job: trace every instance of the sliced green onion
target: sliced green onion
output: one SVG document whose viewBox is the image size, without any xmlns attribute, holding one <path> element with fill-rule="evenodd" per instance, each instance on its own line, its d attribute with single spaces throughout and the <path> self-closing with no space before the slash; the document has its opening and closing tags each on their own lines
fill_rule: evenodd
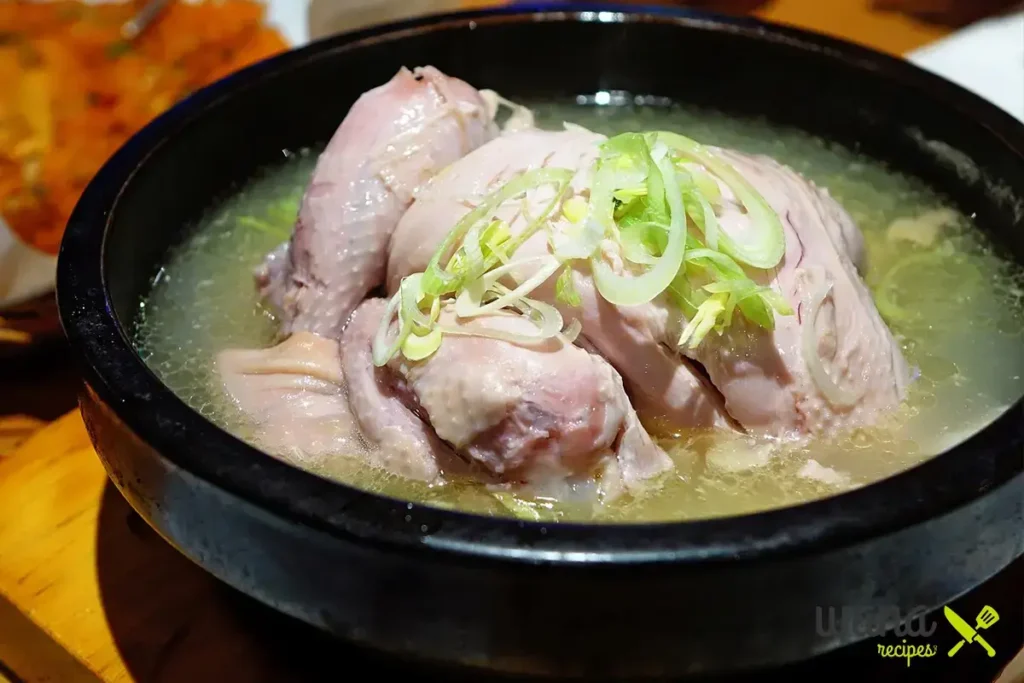
<svg viewBox="0 0 1024 683">
<path fill-rule="evenodd" d="M 571 267 L 567 265 L 563 269 L 556 282 L 556 299 L 561 302 L 571 307 L 577 307 L 581 306 L 582 301 L 575 287 L 573 279 L 573 271 Z"/>
<path fill-rule="evenodd" d="M 403 356 L 413 361 L 417 361 L 422 360 L 430 356 L 438 350 L 442 341 L 443 334 L 440 328 L 435 327 L 424 335 L 410 334 L 405 340 L 402 346 L 402 350 Z"/>
<path fill-rule="evenodd" d="M 566 338 L 567 342 L 571 344 L 575 342 L 582 330 L 582 323 L 577 319 L 573 319 L 567 327 L 563 330 L 562 334 Z"/>
<path fill-rule="evenodd" d="M 429 317 L 425 316 L 417 309 L 415 313 L 412 333 L 423 336 L 429 332 L 439 317 L 441 300 L 438 298 L 432 298 Z"/>
<path fill-rule="evenodd" d="M 643 209 L 643 197 L 636 196 L 626 202 L 616 201 L 616 205 L 613 212 L 613 219 L 620 228 L 629 224 L 637 220 Z"/>
<path fill-rule="evenodd" d="M 449 272 L 440 266 L 441 261 L 467 234 L 479 222 L 487 219 L 492 212 L 503 203 L 535 187 L 546 184 L 554 184 L 564 191 L 575 172 L 568 169 L 542 168 L 529 171 L 509 181 L 489 196 L 478 206 L 463 217 L 448 234 L 435 252 L 423 274 L 422 290 L 432 296 L 439 296 L 458 291 L 463 279 L 471 276 L 476 271 L 485 272 L 489 259 L 484 258 L 481 262 L 470 262 L 463 264 L 464 272 L 460 273 Z M 507 240 L 506 254 L 512 252 L 530 236 L 525 232 L 516 239 Z M 561 194 L 556 193 L 555 202 Z"/>
<path fill-rule="evenodd" d="M 740 245 L 724 232 L 720 237 L 720 249 L 737 260 L 756 268 L 769 269 L 778 265 L 785 253 L 785 237 L 781 222 L 773 209 L 754 187 L 727 163 L 719 159 L 702 145 L 684 136 L 669 132 L 659 131 L 657 137 L 671 148 L 688 158 L 701 164 L 729 186 L 743 205 L 757 230 L 751 241 Z"/>
<path fill-rule="evenodd" d="M 606 235 L 612 231 L 614 224 L 614 205 L 611 194 L 613 190 L 612 183 L 612 173 L 598 159 L 585 217 L 578 223 L 565 227 L 550 238 L 551 250 L 559 260 L 585 259 L 593 255 Z"/>
<path fill-rule="evenodd" d="M 372 359 L 375 366 L 380 367 L 386 365 L 400 348 L 412 329 L 413 321 L 403 319 L 401 312 L 401 306 L 403 293 L 402 286 L 389 301 L 382 318 L 373 342 L 372 351 Z M 388 346 L 387 335 L 391 326 L 392 320 L 397 311 L 399 330 L 395 340 Z M 403 279 L 403 286 L 407 279 Z"/>
<path fill-rule="evenodd" d="M 630 203 L 635 199 L 643 198 L 648 196 L 648 191 L 646 185 L 645 185 L 616 189 L 612 194 L 613 198 L 624 204 Z"/>
<path fill-rule="evenodd" d="M 721 280 L 704 285 L 702 288 L 712 294 L 727 293 L 743 297 L 753 293 L 758 289 L 758 285 L 751 280 Z"/>
<path fill-rule="evenodd" d="M 969 263 L 950 257 L 954 255 L 941 249 L 931 249 L 926 251 L 915 251 L 901 258 L 886 271 L 876 287 L 875 302 L 879 312 L 888 323 L 908 323 L 922 316 L 921 311 L 912 306 L 908 307 L 899 303 L 896 293 L 900 291 L 900 281 L 921 277 L 922 269 L 926 275 L 928 268 L 941 269 L 946 275 L 944 280 L 955 286 L 956 295 L 964 300 L 978 293 L 984 283 L 985 277 L 979 269 Z M 934 296 L 946 296 L 941 290 L 935 292 Z"/>
<path fill-rule="evenodd" d="M 725 314 L 728 297 L 724 294 L 716 294 L 708 299 L 699 306 L 696 313 L 683 330 L 678 341 L 678 346 L 682 348 L 687 345 L 692 349 L 697 347 L 703 340 L 707 334 L 719 324 L 719 319 Z"/>
<path fill-rule="evenodd" d="M 687 318 L 691 318 L 695 315 L 698 308 L 704 299 L 699 291 L 695 291 L 686 276 L 685 269 L 680 269 L 679 273 L 669 286 L 667 290 L 671 301 L 680 309 Z"/>
<path fill-rule="evenodd" d="M 793 315 L 794 311 L 787 300 L 778 292 L 768 287 L 764 287 L 759 290 L 758 295 L 765 304 L 781 315 L 786 316 Z"/>
<path fill-rule="evenodd" d="M 491 495 L 505 508 L 517 518 L 528 521 L 554 521 L 557 517 L 550 503 L 546 504 L 536 501 L 527 501 L 520 498 L 511 493 L 503 491 L 491 491 Z"/>
<path fill-rule="evenodd" d="M 761 296 L 748 296 L 736 300 L 736 305 L 747 319 L 767 330 L 773 330 L 775 326 L 774 321 L 774 316 L 770 307 Z M 737 299 L 734 295 L 733 299 Z"/>
<path fill-rule="evenodd" d="M 692 211 L 688 209 L 688 214 L 698 226 L 704 235 L 706 244 L 711 250 L 718 251 L 719 247 L 719 227 L 717 217 L 709 201 L 702 196 L 688 193 L 687 197 L 690 201 L 690 205 L 695 207 Z"/>
<path fill-rule="evenodd" d="M 704 248 L 689 250 L 686 255 L 686 262 L 710 271 L 722 278 L 731 280 L 736 279 L 749 279 L 740 266 L 730 257 L 720 252 Z"/>
<path fill-rule="evenodd" d="M 577 195 L 570 198 L 563 204 L 563 213 L 568 220 L 573 224 L 577 224 L 586 217 L 588 206 L 587 200 L 582 197 Z"/>
<path fill-rule="evenodd" d="M 561 202 L 562 198 L 569 187 L 568 181 L 572 179 L 570 175 L 566 181 L 559 186 L 550 201 L 541 214 L 532 220 L 525 229 L 515 236 L 509 238 L 502 246 L 511 254 L 512 254 L 536 233 L 546 222 L 550 216 Z M 490 260 L 485 267 L 472 275 L 477 277 L 494 265 L 496 261 Z"/>
<path fill-rule="evenodd" d="M 698 165 L 691 163 L 685 163 L 682 167 L 689 175 L 699 195 L 706 199 L 710 204 L 715 205 L 719 204 L 722 200 L 722 196 L 720 188 L 717 182 Z"/>
<path fill-rule="evenodd" d="M 526 259 L 493 269 L 474 282 L 468 284 L 456 298 L 455 311 L 460 318 L 473 317 L 501 309 L 520 299 L 524 298 L 554 274 L 561 264 L 555 259 L 549 256 L 540 256 Z M 486 304 L 482 304 L 482 300 L 501 278 L 531 262 L 540 262 L 544 263 L 530 277 L 513 289 Z"/>
<path fill-rule="evenodd" d="M 595 257 L 591 259 L 595 284 L 603 297 L 611 303 L 624 306 L 643 304 L 651 301 L 666 289 L 676 276 L 683 262 L 686 244 L 686 216 L 681 195 L 677 192 L 664 193 L 668 201 L 670 221 L 669 237 L 664 253 L 653 267 L 645 273 L 636 277 L 617 276 L 605 262 Z M 674 177 L 674 170 L 668 160 L 663 160 L 656 166 L 662 179 L 661 187 L 665 187 L 665 180 Z"/>
<path fill-rule="evenodd" d="M 773 330 L 775 326 L 773 310 L 782 315 L 791 315 L 793 311 L 786 300 L 778 293 L 768 287 L 758 285 L 751 280 L 725 280 L 713 282 L 703 286 L 702 289 L 712 294 L 730 294 L 727 306 L 727 327 L 731 322 L 732 307 L 737 306 L 749 320 L 766 329 Z"/>
<path fill-rule="evenodd" d="M 445 334 L 483 337 L 527 345 L 545 341 L 561 333 L 563 325 L 563 319 L 556 308 L 545 303 L 523 297 L 517 300 L 515 305 L 522 312 L 538 327 L 537 332 L 532 334 L 521 334 L 494 329 L 478 324 L 466 324 L 455 327 L 442 325 L 436 326 Z M 508 290 L 500 285 L 494 285 L 501 294 L 507 294 Z M 539 321 L 534 319 L 539 316 Z"/>
<path fill-rule="evenodd" d="M 468 269 L 469 264 L 484 262 L 484 255 L 481 246 L 481 234 L 483 227 L 481 223 L 477 223 L 468 231 L 463 241 L 461 250 L 462 258 L 459 265 L 463 270 Z"/>
<path fill-rule="evenodd" d="M 738 301 L 736 295 L 732 295 L 727 297 L 725 305 L 725 309 L 721 316 L 720 331 L 729 328 L 732 324 L 733 315 L 737 307 Z M 772 318 L 771 322 L 774 327 L 774 321 Z M 761 325 L 764 327 L 769 327 L 767 326 Z"/>
<path fill-rule="evenodd" d="M 483 231 L 480 238 L 481 250 L 483 257 L 488 258 L 495 256 L 503 263 L 507 263 L 509 259 L 509 255 L 506 250 L 506 244 L 512 236 L 509 225 L 505 221 L 499 220 L 495 220 Z"/>
<path fill-rule="evenodd" d="M 620 229 L 619 239 L 624 258 L 634 263 L 644 265 L 652 265 L 657 262 L 657 258 L 663 254 L 667 243 L 669 226 L 648 222 L 630 224 Z"/>
<path fill-rule="evenodd" d="M 636 133 L 624 133 L 608 140 L 602 147 L 602 156 L 620 155 L 618 159 L 628 159 L 632 170 L 628 174 L 616 173 L 613 178 L 615 190 L 612 197 L 631 207 L 624 212 L 616 211 L 615 217 L 621 227 L 637 222 L 646 222 L 664 224 L 669 223 L 665 195 L 669 188 L 668 181 L 675 179 L 676 174 L 666 175 L 659 172 L 658 163 L 650 146 L 650 136 Z"/>
</svg>

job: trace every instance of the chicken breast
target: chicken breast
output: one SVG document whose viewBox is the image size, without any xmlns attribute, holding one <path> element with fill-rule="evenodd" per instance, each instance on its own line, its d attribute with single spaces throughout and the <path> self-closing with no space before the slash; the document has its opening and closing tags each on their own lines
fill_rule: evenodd
<svg viewBox="0 0 1024 683">
<path fill-rule="evenodd" d="M 282 337 L 301 330 L 335 338 L 359 302 L 384 279 L 388 243 L 397 222 L 420 188 L 440 170 L 498 133 L 491 117 L 494 111 L 474 88 L 429 66 L 410 71 L 404 67 L 388 82 L 363 94 L 354 104 L 321 155 L 306 190 L 291 240 L 271 253 L 255 275 L 260 292 L 280 317 Z"/>
<path fill-rule="evenodd" d="M 600 477 L 602 491 L 607 497 L 641 489 L 650 478 L 673 467 L 671 461 L 645 432 L 629 402 L 620 377 L 604 359 L 579 348 L 560 336 L 529 343 L 477 336 L 445 334 L 439 349 L 425 360 L 410 361 L 397 354 L 388 367 L 400 377 L 438 435 L 464 457 L 481 465 L 501 481 L 522 484 L 548 491 L 565 483 Z M 450 306 L 441 312 L 439 325 L 468 332 L 480 328 L 525 336 L 535 331 L 533 323 L 519 315 L 503 311 L 462 319 L 457 317 Z M 602 476 L 611 462 L 615 465 L 606 479 Z"/>
<path fill-rule="evenodd" d="M 645 423 L 669 431 L 689 428 L 732 427 L 719 395 L 683 356 L 651 333 L 663 329 L 665 312 L 652 306 L 617 307 L 599 297 L 587 270 L 574 273 L 576 288 L 582 299 L 581 307 L 573 308 L 560 304 L 555 297 L 554 277 L 530 295 L 559 307 L 566 320 L 579 319 L 585 338 L 621 375 Z M 562 131 L 523 130 L 494 139 L 453 165 L 437 178 L 401 219 L 395 233 L 388 263 L 388 291 L 394 293 L 404 276 L 424 270 L 438 246 L 455 223 L 485 196 L 520 172 L 543 167 L 581 169 L 572 182 L 576 192 L 585 192 L 589 178 L 586 169 L 595 160 L 603 136 L 579 128 Z M 509 203 L 494 213 L 508 222 L 514 234 L 523 230 L 528 222 L 517 205 Z M 550 253 L 545 235 L 539 233 L 525 243 L 517 254 L 536 255 Z M 547 195 L 539 194 L 529 202 L 534 213 L 545 205 Z M 513 274 L 519 282 L 533 274 L 528 268 Z"/>
<path fill-rule="evenodd" d="M 371 463 L 398 475 L 433 483 L 441 483 L 447 474 L 465 474 L 470 470 L 410 407 L 415 405 L 415 400 L 395 375 L 386 368 L 376 368 L 372 361 L 372 343 L 388 302 L 375 297 L 364 302 L 357 309 L 343 333 L 341 343 L 342 365 L 349 392 L 351 409 L 362 435 L 372 448 Z"/>
<path fill-rule="evenodd" d="M 764 284 L 769 284 L 786 298 L 796 315 L 775 316 L 775 331 L 765 331 L 740 319 L 720 337 L 713 333 L 690 355 L 705 367 L 712 381 L 725 398 L 728 411 L 749 431 L 784 437 L 819 433 L 872 423 L 904 400 L 910 372 L 897 343 L 878 312 L 857 267 L 864 259 L 863 239 L 849 214 L 828 193 L 812 185 L 796 172 L 765 156 L 753 157 L 724 149 L 716 152 L 738 170 L 764 197 L 782 219 L 786 242 L 786 254 L 776 271 L 755 276 Z M 727 186 L 721 185 L 726 205 L 719 218 L 724 230 L 740 238 L 750 225 L 747 215 Z M 812 373 L 816 362 L 832 389 L 823 389 Z"/>
</svg>

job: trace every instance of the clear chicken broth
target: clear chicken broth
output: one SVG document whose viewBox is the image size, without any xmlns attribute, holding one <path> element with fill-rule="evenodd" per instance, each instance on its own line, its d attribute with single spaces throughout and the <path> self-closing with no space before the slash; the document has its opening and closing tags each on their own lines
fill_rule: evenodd
<svg viewBox="0 0 1024 683">
<path fill-rule="evenodd" d="M 639 500 L 626 498 L 597 512 L 544 500 L 527 500 L 533 515 L 546 519 L 622 522 L 677 520 L 739 514 L 799 503 L 868 484 L 912 466 L 961 441 L 985 425 L 1024 393 L 1024 270 L 1000 259 L 971 221 L 928 187 L 851 151 L 796 130 L 678 106 L 592 106 L 534 103 L 539 127 L 558 128 L 565 119 L 609 135 L 627 130 L 674 130 L 705 143 L 773 156 L 827 189 L 851 213 L 864 234 L 868 252 L 867 282 L 916 375 L 905 404 L 882 424 L 797 447 L 750 442 L 720 435 L 679 434 L 662 442 L 678 466 L 652 493 Z M 272 345 L 277 323 L 259 302 L 252 278 L 253 268 L 290 233 L 301 195 L 316 159 L 315 150 L 293 152 L 285 163 L 250 181 L 233 196 L 213 207 L 171 254 L 142 304 L 135 338 L 141 356 L 167 386 L 206 418 L 256 446 L 252 426 L 223 393 L 213 364 L 216 353 L 227 348 L 260 348 Z M 341 453 L 317 473 L 399 499 L 485 514 L 513 515 L 480 484 L 463 481 L 432 487 L 374 470 Z M 936 224 L 943 225 L 933 241 L 926 243 Z"/>
</svg>

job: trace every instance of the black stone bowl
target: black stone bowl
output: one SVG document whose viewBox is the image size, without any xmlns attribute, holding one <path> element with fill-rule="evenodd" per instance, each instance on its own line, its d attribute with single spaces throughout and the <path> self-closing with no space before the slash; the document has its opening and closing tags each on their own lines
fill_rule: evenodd
<svg viewBox="0 0 1024 683">
<path fill-rule="evenodd" d="M 335 37 L 257 64 L 193 95 L 138 133 L 98 172 L 74 212 L 60 251 L 57 291 L 62 322 L 84 377 L 81 405 L 92 440 L 118 490 L 159 533 L 205 570 L 262 602 L 352 642 L 415 658 L 501 672 L 599 676 L 693 675 L 743 670 L 804 659 L 869 637 L 860 627 L 892 614 L 935 609 L 992 576 L 1022 554 L 1024 404 L 1020 401 L 970 440 L 908 471 L 847 494 L 774 511 L 698 522 L 631 525 L 540 524 L 484 517 L 409 504 L 321 479 L 258 451 L 199 416 L 165 387 L 137 356 L 129 331 L 166 251 L 210 204 L 290 149 L 324 144 L 359 94 L 389 79 L 399 67 L 427 64 L 510 97 L 559 97 L 618 90 L 710 106 L 739 115 L 760 115 L 836 140 L 923 178 L 964 209 L 1016 259 L 1024 263 L 1024 126 L 985 101 L 908 63 L 833 39 L 755 21 L 673 10 L 601 7 L 517 8 L 432 17 Z M 830 629 L 827 609 L 847 606 L 872 611 L 858 623 Z"/>
</svg>

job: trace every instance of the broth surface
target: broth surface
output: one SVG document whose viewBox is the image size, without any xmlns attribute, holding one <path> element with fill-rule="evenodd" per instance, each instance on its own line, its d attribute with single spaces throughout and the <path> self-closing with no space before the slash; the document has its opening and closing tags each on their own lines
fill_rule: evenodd
<svg viewBox="0 0 1024 683">
<path fill-rule="evenodd" d="M 518 512 L 542 519 L 598 519 L 611 522 L 659 521 L 740 514 L 807 501 L 870 483 L 913 466 L 972 435 L 1024 394 L 1024 270 L 999 258 L 970 219 L 919 181 L 895 172 L 870 159 L 797 130 L 679 106 L 582 106 L 578 104 L 533 103 L 540 127 L 557 128 L 566 120 L 609 135 L 628 130 L 674 130 L 704 143 L 772 156 L 826 189 L 850 212 L 864 234 L 868 252 L 866 280 L 916 376 L 904 406 L 885 423 L 800 447 L 755 442 L 708 434 L 681 434 L 662 443 L 678 465 L 651 495 L 606 507 L 598 514 L 545 500 L 521 498 Z M 225 396 L 212 366 L 216 354 L 227 348 L 265 348 L 273 343 L 277 326 L 273 316 L 261 306 L 252 279 L 252 271 L 268 252 L 289 237 L 304 186 L 315 164 L 316 150 L 293 152 L 285 163 L 264 173 L 208 212 L 155 278 L 150 296 L 142 303 L 136 339 L 141 356 L 171 390 L 208 419 L 256 446 L 251 426 Z M 512 514 L 479 484 L 465 481 L 434 488 L 367 468 L 358 457 L 338 457 L 317 473 L 396 498 L 486 514 Z M 943 225 L 931 244 L 892 239 L 891 233 L 905 230 L 920 237 L 929 223 Z"/>
</svg>

